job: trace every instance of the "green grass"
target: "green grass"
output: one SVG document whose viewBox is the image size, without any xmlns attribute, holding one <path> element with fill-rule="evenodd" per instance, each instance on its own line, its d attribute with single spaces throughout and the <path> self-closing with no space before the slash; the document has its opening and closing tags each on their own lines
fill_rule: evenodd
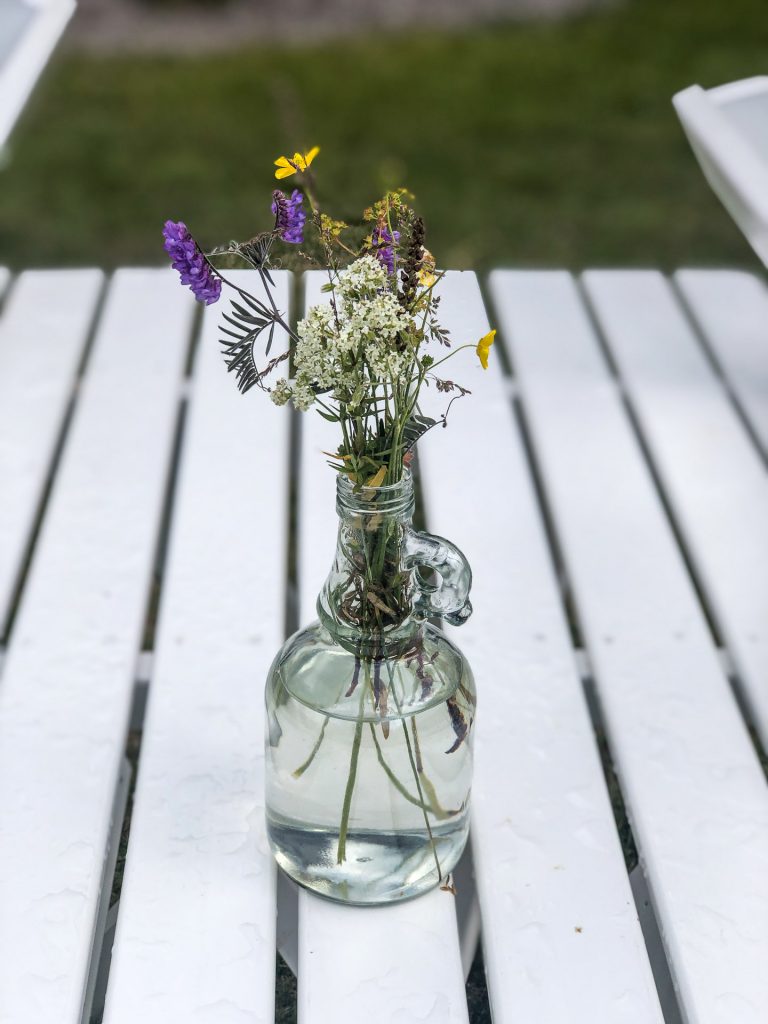
<svg viewBox="0 0 768 1024">
<path fill-rule="evenodd" d="M 416 34 L 354 40 L 301 49 L 249 49 L 204 59 L 61 55 L 46 75 L 13 139 L 12 160 L 0 179 L 0 261 L 12 265 L 157 263 L 162 259 L 159 231 L 165 217 L 184 218 L 206 246 L 267 227 L 272 159 L 296 143 L 324 147 L 316 165 L 323 194 L 338 214 L 352 216 L 388 184 L 407 183 L 428 221 L 428 242 L 443 266 L 637 264 L 755 263 L 745 242 L 708 190 L 669 104 L 672 93 L 693 81 L 708 86 L 768 69 L 768 24 L 764 0 L 632 0 L 617 10 L 554 24 L 494 27 L 463 34 Z"/>
</svg>

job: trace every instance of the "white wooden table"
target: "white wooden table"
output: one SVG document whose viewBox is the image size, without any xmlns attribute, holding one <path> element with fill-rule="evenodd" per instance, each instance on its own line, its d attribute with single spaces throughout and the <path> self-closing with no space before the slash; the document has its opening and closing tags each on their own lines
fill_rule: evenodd
<svg viewBox="0 0 768 1024">
<path fill-rule="evenodd" d="M 755 746 L 768 744 L 768 296 L 764 282 L 745 273 L 690 270 L 668 279 L 655 272 L 493 272 L 487 285 L 500 340 L 486 374 L 469 358 L 455 374 L 475 395 L 454 407 L 449 432 L 434 431 L 421 446 L 420 469 L 429 527 L 456 540 L 474 564 L 474 616 L 459 634 L 480 685 L 472 843 L 490 1000 L 495 1024 L 766 1024 L 768 1012 L 768 793 Z M 0 628 L 6 648 L 0 674 L 0 1023 L 77 1024 L 91 1017 L 96 968 L 109 966 L 105 924 L 126 794 L 125 754 L 128 725 L 139 726 L 149 680 L 128 848 L 104 1013 L 106 1024 L 265 1024 L 274 1020 L 276 880 L 262 824 L 262 708 L 264 675 L 288 623 L 308 620 L 334 544 L 333 476 L 320 453 L 330 439 L 320 417 L 293 418 L 258 395 L 238 396 L 218 352 L 215 305 L 201 316 L 170 270 L 121 270 L 111 278 L 88 271 L 27 272 L 10 281 L 0 319 Z M 440 890 L 408 905 L 363 912 L 299 896 L 298 1017 L 301 1024 L 460 1024 L 468 1019 L 454 896 Z M 483 334 L 488 314 L 474 275 L 451 273 L 443 284 L 443 316 L 457 341 Z M 630 884 L 596 740 L 604 727 L 642 865 Z M 318 298 L 316 278 L 297 291 L 279 277 L 283 308 Z"/>
</svg>

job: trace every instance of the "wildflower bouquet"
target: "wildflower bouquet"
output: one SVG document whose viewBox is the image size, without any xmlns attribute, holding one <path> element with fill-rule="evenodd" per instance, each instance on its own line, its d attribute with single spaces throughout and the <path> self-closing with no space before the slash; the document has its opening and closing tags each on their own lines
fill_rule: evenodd
<svg viewBox="0 0 768 1024">
<path fill-rule="evenodd" d="M 445 424 L 452 401 L 470 392 L 437 372 L 460 349 L 473 347 L 485 368 L 496 331 L 489 332 L 476 344 L 451 348 L 448 332 L 439 324 L 436 286 L 442 275 L 425 244 L 425 224 L 409 204 L 411 197 L 404 188 L 389 192 L 364 212 L 362 225 L 349 225 L 323 212 L 317 200 L 312 165 L 320 149 L 277 159 L 275 178 L 298 177 L 300 186 L 288 194 L 276 189 L 272 195 L 273 226 L 244 242 L 233 242 L 204 253 L 183 223 L 166 222 L 164 229 L 165 247 L 173 264 L 199 301 L 209 304 L 220 300 L 223 284 L 232 292 L 229 311 L 223 314 L 221 342 L 228 369 L 234 373 L 241 393 L 258 386 L 279 406 L 290 402 L 302 412 L 315 408 L 324 418 L 340 425 L 341 443 L 332 458 L 333 467 L 360 485 L 378 486 L 398 482 L 420 435 L 438 423 Z M 283 247 L 296 250 L 309 267 L 322 266 L 328 273 L 328 303 L 313 306 L 293 330 L 276 304 L 271 272 Z M 217 265 L 224 256 L 229 264 L 233 256 L 259 272 L 265 298 L 260 298 L 229 281 Z M 419 395 L 427 385 L 450 396 L 443 416 L 436 421 L 419 413 Z M 281 327 L 289 344 L 280 354 L 272 355 L 276 326 Z"/>
<path fill-rule="evenodd" d="M 425 228 L 404 188 L 389 192 L 365 211 L 359 224 L 345 224 L 320 209 L 312 169 L 319 150 L 277 159 L 276 178 L 297 177 L 300 188 L 272 191 L 272 226 L 249 239 L 204 252 L 182 223 L 165 223 L 165 246 L 183 282 L 206 304 L 218 301 L 227 287 L 231 301 L 220 322 L 223 355 L 242 393 L 259 387 L 278 405 L 289 403 L 302 412 L 312 409 L 339 427 L 339 446 L 327 456 L 337 473 L 338 545 L 333 565 L 317 604 L 319 619 L 289 638 L 275 657 L 267 683 L 267 818 L 271 845 L 280 864 L 296 881 L 333 899 L 374 904 L 415 895 L 443 881 L 461 853 L 468 833 L 474 686 L 470 668 L 455 644 L 429 621 L 439 615 L 457 625 L 469 617 L 471 572 L 462 554 L 449 542 L 412 529 L 413 491 L 409 468 L 417 439 L 447 418 L 452 402 L 470 392 L 443 374 L 443 365 L 462 349 L 473 348 L 486 369 L 495 330 L 474 343 L 453 347 L 440 319 L 437 286 L 442 276 L 425 244 Z M 288 252 L 327 272 L 326 301 L 312 307 L 294 329 L 278 306 L 271 271 Z M 222 266 L 236 259 L 255 269 L 259 282 L 258 295 L 227 279 Z M 445 409 L 437 420 L 423 414 L 419 399 L 428 386 L 445 395 Z M 438 582 L 429 582 L 416 568 L 435 570 Z M 273 352 L 276 337 L 288 340 L 282 351 Z"/>
</svg>

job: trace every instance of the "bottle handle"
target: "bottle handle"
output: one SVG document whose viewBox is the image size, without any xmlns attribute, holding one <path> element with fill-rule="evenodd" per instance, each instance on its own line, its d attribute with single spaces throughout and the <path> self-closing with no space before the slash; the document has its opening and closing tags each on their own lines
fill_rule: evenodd
<svg viewBox="0 0 768 1024">
<path fill-rule="evenodd" d="M 406 567 L 410 569 L 425 567 L 437 573 L 440 578 L 436 585 L 428 585 L 419 579 L 417 583 L 418 594 L 415 603 L 415 612 L 421 619 L 439 615 L 452 625 L 459 626 L 467 620 L 473 611 L 469 598 L 472 579 L 471 568 L 464 555 L 454 544 L 438 536 L 409 529 L 405 533 L 404 542 Z"/>
</svg>

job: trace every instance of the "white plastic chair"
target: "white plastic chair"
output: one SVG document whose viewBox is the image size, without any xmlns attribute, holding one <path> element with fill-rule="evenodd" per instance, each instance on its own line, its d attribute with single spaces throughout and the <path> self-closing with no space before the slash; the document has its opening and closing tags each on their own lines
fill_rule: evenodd
<svg viewBox="0 0 768 1024">
<path fill-rule="evenodd" d="M 675 94 L 673 102 L 684 129 L 708 181 L 763 262 L 768 267 L 768 75 L 738 81 L 708 90 L 695 85 Z"/>
<path fill-rule="evenodd" d="M 0 148 L 4 145 L 40 74 L 75 8 L 75 0 L 1 0 L 0 5 Z"/>
</svg>

